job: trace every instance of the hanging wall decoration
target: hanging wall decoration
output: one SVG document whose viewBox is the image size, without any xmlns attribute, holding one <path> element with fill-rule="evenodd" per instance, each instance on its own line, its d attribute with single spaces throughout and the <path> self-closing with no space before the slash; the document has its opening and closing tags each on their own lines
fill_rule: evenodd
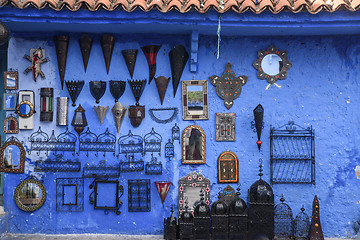
<svg viewBox="0 0 360 240">
<path fill-rule="evenodd" d="M 109 73 L 109 71 L 111 60 L 114 47 L 115 41 L 113 36 L 107 34 L 103 34 L 105 35 L 102 35 L 100 40 L 101 46 L 103 53 L 104 58 L 107 72 L 108 75 Z"/>
<path fill-rule="evenodd" d="M 166 124 L 167 123 L 171 122 L 177 117 L 178 113 L 178 108 L 174 107 L 170 107 L 172 108 L 153 108 L 149 109 L 149 114 L 152 120 L 158 123 Z M 162 113 L 168 118 L 162 118 L 155 116 L 155 112 L 156 114 L 157 112 Z"/>
<path fill-rule="evenodd" d="M 116 103 L 118 100 L 123 94 L 126 88 L 126 82 L 124 81 L 116 81 L 110 80 L 109 82 L 110 88 L 110 92 L 113 97 L 114 97 Z"/>
<path fill-rule="evenodd" d="M 146 162 L 145 169 L 145 174 L 148 175 L 162 175 L 162 165 L 161 161 L 159 161 L 158 162 L 157 157 L 151 156 L 151 161 L 147 163 Z"/>
<path fill-rule="evenodd" d="M 53 118 L 53 97 L 54 93 L 53 92 L 53 88 L 41 88 L 40 91 L 40 121 L 47 121 L 52 122 Z"/>
<path fill-rule="evenodd" d="M 170 78 L 167 78 L 163 76 L 161 76 L 156 78 L 155 79 L 156 85 L 160 99 L 161 103 L 162 106 L 164 98 L 168 85 Z"/>
<path fill-rule="evenodd" d="M 120 102 L 116 102 L 113 107 L 112 110 L 114 120 L 118 135 L 120 130 L 122 123 L 123 119 L 126 113 L 127 109 L 123 107 L 123 106 Z"/>
<path fill-rule="evenodd" d="M 59 36 L 54 36 L 54 40 L 55 44 L 57 59 L 58 63 L 58 67 L 61 83 L 61 89 L 63 89 L 64 81 L 66 66 L 67 56 L 69 41 L 69 36 L 61 35 L 57 35 Z"/>
<path fill-rule="evenodd" d="M 17 94 L 15 93 L 3 93 L 3 110 L 8 111 L 12 111 L 16 110 L 16 104 Z"/>
<path fill-rule="evenodd" d="M 324 240 L 320 219 L 319 202 L 319 201 L 316 194 L 313 201 L 313 206 L 312 217 L 311 221 L 309 239 L 312 240 Z"/>
<path fill-rule="evenodd" d="M 183 80 L 182 83 L 182 98 L 183 116 L 183 120 L 204 120 L 209 118 L 208 107 L 208 89 L 207 80 L 193 80 L 187 81 Z"/>
<path fill-rule="evenodd" d="M 234 153 L 230 151 L 226 151 L 222 153 L 219 155 L 217 164 L 218 168 L 217 171 L 218 179 L 218 183 L 237 183 L 239 178 L 238 167 L 238 159 L 235 153 Z"/>
<path fill-rule="evenodd" d="M 173 142 L 169 139 L 167 143 L 165 145 L 165 157 L 169 159 L 169 161 L 173 158 L 175 153 L 174 152 L 174 147 Z"/>
<path fill-rule="evenodd" d="M 112 152 L 115 157 L 115 151 L 116 137 L 108 131 L 108 127 L 105 132 L 97 136 L 97 135 L 91 132 L 89 128 L 84 132 L 79 135 L 79 152 L 83 151 L 86 152 L 86 156 L 89 157 L 88 153 L 91 151 L 96 152 L 95 154 L 96 158 L 98 156 L 98 152 L 103 152 L 104 157 L 106 152 Z"/>
<path fill-rule="evenodd" d="M 210 77 L 209 78 L 209 79 L 212 84 L 212 85 L 216 87 L 216 92 L 219 97 L 224 100 L 224 104 L 227 109 L 230 109 L 233 105 L 233 101 L 240 96 L 241 92 L 241 87 L 245 85 L 247 82 L 248 77 L 243 75 L 238 77 L 236 77 L 235 73 L 232 69 L 232 65 L 229 63 L 226 64 L 226 69 L 223 73 L 221 77 L 214 75 Z"/>
<path fill-rule="evenodd" d="M 18 88 L 18 72 L 16 71 L 5 71 L 3 74 L 3 85 L 5 90 L 17 90 Z"/>
<path fill-rule="evenodd" d="M 205 133 L 202 128 L 196 125 L 191 125 L 184 129 L 182 136 L 182 164 L 203 164 L 207 161 L 205 159 L 206 157 L 205 152 L 206 144 L 205 137 Z"/>
<path fill-rule="evenodd" d="M 30 61 L 31 63 L 31 65 L 27 68 L 25 69 L 25 73 L 27 73 L 30 71 L 32 71 L 32 76 L 34 81 L 36 82 L 38 76 L 40 73 L 41 78 L 45 78 L 45 74 L 41 71 L 41 65 L 49 60 L 46 58 L 45 57 L 45 50 L 40 48 L 36 49 L 30 49 L 30 56 L 28 55 L 24 55 L 24 58 Z"/>
<path fill-rule="evenodd" d="M 36 113 L 35 108 L 35 94 L 33 91 L 29 90 L 22 90 L 18 92 L 18 99 L 16 108 L 16 112 L 19 116 L 19 129 L 22 130 L 33 129 L 34 127 L 34 113 Z"/>
<path fill-rule="evenodd" d="M 109 108 L 108 106 L 94 106 L 94 110 L 96 113 L 98 119 L 100 123 L 101 126 L 103 122 L 107 112 Z"/>
<path fill-rule="evenodd" d="M 133 135 L 130 129 L 128 134 L 120 137 L 118 141 L 119 147 L 119 153 L 118 157 L 121 154 L 125 154 L 125 159 L 121 159 L 120 162 L 120 171 L 123 172 L 135 172 L 144 170 L 144 162 L 141 158 L 135 157 L 135 154 L 141 154 L 142 157 L 144 153 L 144 147 L 143 149 L 144 142 L 142 137 L 138 135 Z"/>
<path fill-rule="evenodd" d="M 93 41 L 87 34 L 83 34 L 79 39 L 79 43 L 82 56 L 85 71 L 86 73 L 88 63 L 91 50 Z"/>
<path fill-rule="evenodd" d="M 57 108 L 56 121 L 56 125 L 59 126 L 67 126 L 68 124 L 68 106 L 69 98 L 67 97 L 57 97 Z"/>
<path fill-rule="evenodd" d="M 264 113 L 264 109 L 261 104 L 258 104 L 256 108 L 253 110 L 254 116 L 254 121 L 251 122 L 251 127 L 257 134 L 258 139 L 256 143 L 258 147 L 259 153 L 261 149 L 262 140 L 261 142 L 261 136 L 262 130 L 264 127 L 263 117 Z"/>
<path fill-rule="evenodd" d="M 159 156 L 161 156 L 161 145 L 162 139 L 161 135 L 156 132 L 155 131 L 153 127 L 152 130 L 144 136 L 144 153 L 148 152 L 152 152 L 151 153 L 152 156 L 154 152 L 158 152 Z"/>
<path fill-rule="evenodd" d="M 75 111 L 71 125 L 74 126 L 75 131 L 77 132 L 79 136 L 86 126 L 88 125 L 85 113 L 85 111 L 82 107 L 80 103 L 78 107 Z"/>
<path fill-rule="evenodd" d="M 56 211 L 63 212 L 82 212 L 84 209 L 84 178 L 56 178 Z"/>
<path fill-rule="evenodd" d="M 127 67 L 130 75 L 131 77 L 132 80 L 133 78 L 134 69 L 135 65 L 138 51 L 137 49 L 126 49 L 121 51 L 125 61 Z"/>
<path fill-rule="evenodd" d="M 17 206 L 22 210 L 27 212 L 31 212 L 37 210 L 42 207 L 46 200 L 47 194 L 46 190 L 43 184 L 32 176 L 30 176 L 24 180 L 15 188 L 14 195 L 14 199 Z"/>
<path fill-rule="evenodd" d="M 82 177 L 85 178 L 118 178 L 120 175 L 120 171 L 119 164 L 109 165 L 106 164 L 105 160 L 99 160 L 98 165 L 94 164 L 95 165 L 86 164 L 83 168 L 83 173 Z"/>
<path fill-rule="evenodd" d="M 74 160 L 70 159 L 66 159 L 66 160 L 62 158 L 62 155 L 55 155 L 55 159 L 38 160 L 35 162 L 35 166 L 34 171 L 37 172 L 79 172 L 81 168 L 81 162 L 77 159 Z"/>
<path fill-rule="evenodd" d="M 128 182 L 128 211 L 131 212 L 147 212 L 151 211 L 151 196 L 150 179 L 129 179 Z"/>
<path fill-rule="evenodd" d="M 271 174 L 270 178 L 272 183 L 306 183 L 315 184 L 315 136 L 312 126 L 305 129 L 291 121 L 287 122 L 289 123 L 278 128 L 272 127 L 270 129 L 270 160 Z"/>
<path fill-rule="evenodd" d="M 141 47 L 142 50 L 147 60 L 149 68 L 149 84 L 150 84 L 155 75 L 156 71 L 156 60 L 157 54 L 161 47 L 161 45 L 149 45 L 147 46 Z"/>
<path fill-rule="evenodd" d="M 13 134 L 17 134 L 19 131 L 19 124 L 17 119 L 11 114 L 4 120 L 3 127 L 3 132 L 6 133 Z"/>
<path fill-rule="evenodd" d="M 65 84 L 69 93 L 70 97 L 72 101 L 72 106 L 76 107 L 76 103 L 75 103 L 77 99 L 80 94 L 85 83 L 84 81 L 65 81 Z"/>
<path fill-rule="evenodd" d="M 162 202 L 163 206 L 164 206 L 164 202 L 171 186 L 172 182 L 170 180 L 169 182 L 165 181 L 156 181 L 154 182 L 156 186 L 156 187 Z"/>
<path fill-rule="evenodd" d="M 11 173 L 24 173 L 25 157 L 25 149 L 23 145 L 18 139 L 14 137 L 9 137 L 1 147 L 0 150 L 0 172 Z"/>
<path fill-rule="evenodd" d="M 94 209 L 99 209 L 104 210 L 104 214 L 108 215 L 110 210 L 116 213 L 116 215 L 120 215 L 121 213 L 119 210 L 122 205 L 122 201 L 120 199 L 124 192 L 123 186 L 119 184 L 119 180 L 111 180 L 95 179 L 89 187 L 90 189 L 94 189 L 89 196 L 90 204 L 94 204 Z"/>
<path fill-rule="evenodd" d="M 189 55 L 186 50 L 184 46 L 180 45 L 176 45 L 169 53 L 171 71 L 172 73 L 172 78 L 174 97 L 175 97 L 181 77 L 182 74 L 189 57 Z"/>
<path fill-rule="evenodd" d="M 130 105 L 129 110 L 129 116 L 131 123 L 133 127 L 138 127 L 141 123 L 143 118 L 145 118 L 145 106 L 140 106 L 139 101 L 146 85 L 146 80 L 129 80 L 128 82 L 131 88 L 133 94 L 136 100 L 136 105 Z"/>
<path fill-rule="evenodd" d="M 105 93 L 106 89 L 106 82 L 104 81 L 90 81 L 89 84 L 90 91 L 92 96 L 96 99 L 96 103 L 99 103 L 101 98 L 102 98 Z"/>
<path fill-rule="evenodd" d="M 172 128 L 172 142 L 175 142 L 173 141 L 178 140 L 180 145 L 180 129 L 176 123 L 175 124 Z"/>
<path fill-rule="evenodd" d="M 236 129 L 235 130 L 236 123 L 235 125 L 236 119 L 236 114 L 234 113 L 216 113 L 216 119 L 215 117 L 216 127 L 216 131 L 215 140 L 218 141 L 235 141 Z"/>
<path fill-rule="evenodd" d="M 287 58 L 287 52 L 283 50 L 278 50 L 275 46 L 271 46 L 266 50 L 260 50 L 257 55 L 258 59 L 255 60 L 253 64 L 254 67 L 257 71 L 257 75 L 259 79 L 266 79 L 269 84 L 266 88 L 266 90 L 273 84 L 280 88 L 281 86 L 277 84 L 277 80 L 282 80 L 286 79 L 287 75 L 287 70 L 292 66 L 291 62 Z"/>
</svg>

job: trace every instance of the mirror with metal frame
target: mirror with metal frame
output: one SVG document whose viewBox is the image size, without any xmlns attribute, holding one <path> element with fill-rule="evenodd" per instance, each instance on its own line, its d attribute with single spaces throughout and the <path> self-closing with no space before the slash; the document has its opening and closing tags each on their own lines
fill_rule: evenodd
<svg viewBox="0 0 360 240">
<path fill-rule="evenodd" d="M 15 93 L 4 93 L 3 96 L 3 110 L 9 111 L 17 109 L 16 108 L 16 102 L 17 94 Z"/>
<path fill-rule="evenodd" d="M 208 107 L 208 84 L 207 80 L 193 80 L 187 81 L 183 80 L 182 83 L 182 96 L 183 116 L 183 120 L 204 120 L 209 118 Z"/>
<path fill-rule="evenodd" d="M 16 109 L 19 116 L 23 118 L 27 118 L 31 117 L 34 113 L 34 106 L 31 102 L 27 101 L 23 101 L 18 105 Z"/>
<path fill-rule="evenodd" d="M 20 143 L 18 139 L 14 137 L 11 137 L 1 146 L 0 151 L 0 172 L 15 173 L 23 173 L 24 171 L 25 154 L 25 150 L 22 144 Z"/>
<path fill-rule="evenodd" d="M 4 85 L 3 85 L 5 90 L 17 90 L 18 88 L 18 72 L 16 71 L 7 71 L 6 73 L 5 71 L 3 77 Z"/>
<path fill-rule="evenodd" d="M 205 153 L 206 143 L 205 138 L 205 134 L 202 128 L 196 125 L 191 125 L 184 129 L 182 136 L 182 163 L 185 164 L 203 164 L 206 162 L 205 157 L 206 159 Z"/>
<path fill-rule="evenodd" d="M 274 84 L 278 86 L 276 83 L 277 80 L 282 80 L 286 79 L 287 75 L 287 70 L 292 66 L 291 62 L 287 58 L 287 52 L 283 50 L 278 50 L 275 46 L 271 46 L 266 50 L 262 50 L 258 51 L 258 59 L 255 60 L 253 64 L 254 67 L 257 71 L 257 75 L 259 79 L 266 79 L 269 84 Z"/>
<path fill-rule="evenodd" d="M 3 125 L 3 129 L 4 133 L 17 134 L 19 131 L 18 121 L 14 116 L 10 115 L 5 120 Z"/>
<path fill-rule="evenodd" d="M 40 208 L 44 203 L 46 199 L 46 190 L 43 184 L 38 180 L 31 178 L 21 182 L 16 188 L 14 194 L 14 199 L 17 205 L 21 210 L 29 212 L 34 211 Z"/>
</svg>

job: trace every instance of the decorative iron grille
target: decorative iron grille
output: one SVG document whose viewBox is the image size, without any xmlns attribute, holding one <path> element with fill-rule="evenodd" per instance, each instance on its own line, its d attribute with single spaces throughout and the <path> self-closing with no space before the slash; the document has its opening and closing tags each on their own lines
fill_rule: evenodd
<svg viewBox="0 0 360 240">
<path fill-rule="evenodd" d="M 136 158 L 132 155 L 129 156 L 123 160 L 120 160 L 120 172 L 136 172 L 143 171 L 144 169 L 144 162 L 142 159 L 138 159 Z"/>
<path fill-rule="evenodd" d="M 139 153 L 144 154 L 143 142 L 144 142 L 142 137 L 138 135 L 133 135 L 131 131 L 131 130 L 128 131 L 130 132 L 126 135 L 120 137 L 118 141 L 119 149 L 119 154 L 129 154 L 133 155 L 135 153 Z"/>
<path fill-rule="evenodd" d="M 112 152 L 115 157 L 115 151 L 116 137 L 108 131 L 107 127 L 106 131 L 98 136 L 90 131 L 89 127 L 85 132 L 80 135 L 79 140 L 80 144 L 79 145 L 79 152 L 82 151 L 87 151 L 86 156 L 88 156 L 89 151 L 93 151 L 96 152 L 94 156 L 98 156 L 98 152 L 103 152 L 104 157 L 106 152 Z"/>
<path fill-rule="evenodd" d="M 161 161 L 158 161 L 156 157 L 152 156 L 151 159 L 151 161 L 146 164 L 145 169 L 145 174 L 150 175 L 161 175 L 162 173 L 162 165 Z"/>
<path fill-rule="evenodd" d="M 84 210 L 84 178 L 56 178 L 56 210 L 63 212 L 80 212 Z"/>
<path fill-rule="evenodd" d="M 150 183 L 150 179 L 134 179 L 132 180 L 128 180 L 128 211 L 131 212 L 146 212 L 151 211 L 151 198 Z"/>
<path fill-rule="evenodd" d="M 55 159 L 48 159 L 44 161 L 42 160 L 38 160 L 35 162 L 35 166 L 34 171 L 37 172 L 79 172 L 81 169 L 81 163 L 78 159 L 74 160 L 64 160 L 61 155 L 56 155 Z"/>
<path fill-rule="evenodd" d="M 144 152 L 151 152 L 152 156 L 154 152 L 158 152 L 160 157 L 161 153 L 161 145 L 162 139 L 161 135 L 156 132 L 155 131 L 153 127 L 152 130 L 144 136 Z"/>
<path fill-rule="evenodd" d="M 106 165 L 105 160 L 100 160 L 98 165 L 89 165 L 84 166 L 83 171 L 83 177 L 86 178 L 102 178 L 100 177 L 107 178 L 118 178 L 120 175 L 120 169 L 118 164 L 110 165 Z"/>
<path fill-rule="evenodd" d="M 270 154 L 271 176 L 271 183 L 308 183 L 315 184 L 315 152 L 314 131 L 311 126 L 305 129 L 296 124 L 292 121 L 287 122 L 289 123 L 278 128 L 271 127 L 270 134 Z"/>
</svg>

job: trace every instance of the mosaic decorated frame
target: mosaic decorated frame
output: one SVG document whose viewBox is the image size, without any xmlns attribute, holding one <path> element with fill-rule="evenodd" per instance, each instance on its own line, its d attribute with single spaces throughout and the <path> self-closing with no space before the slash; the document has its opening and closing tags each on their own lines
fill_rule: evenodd
<svg viewBox="0 0 360 240">
<path fill-rule="evenodd" d="M 216 127 L 216 133 L 215 140 L 218 141 L 235 141 L 236 131 L 236 114 L 234 113 L 216 113 L 216 119 L 215 117 Z"/>
<path fill-rule="evenodd" d="M 182 137 L 182 163 L 185 164 L 202 164 L 206 163 L 206 140 L 205 133 L 202 128 L 196 125 L 191 125 L 187 127 L 183 130 Z"/>
<path fill-rule="evenodd" d="M 182 83 L 182 96 L 183 116 L 183 120 L 205 120 L 209 118 L 208 103 L 208 80 L 183 80 Z"/>
<path fill-rule="evenodd" d="M 238 159 L 234 152 L 228 151 L 224 151 L 226 152 L 221 153 L 219 157 L 218 158 L 217 167 L 218 167 L 217 171 L 218 183 L 237 183 L 239 178 L 238 167 Z"/>
</svg>

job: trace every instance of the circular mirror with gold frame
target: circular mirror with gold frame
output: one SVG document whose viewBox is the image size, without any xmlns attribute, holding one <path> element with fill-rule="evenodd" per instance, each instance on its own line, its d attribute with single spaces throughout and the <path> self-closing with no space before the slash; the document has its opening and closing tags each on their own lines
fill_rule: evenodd
<svg viewBox="0 0 360 240">
<path fill-rule="evenodd" d="M 32 116 L 34 113 L 34 106 L 31 102 L 27 101 L 23 101 L 16 107 L 17 113 L 18 113 L 20 117 L 24 118 L 28 118 Z"/>
<path fill-rule="evenodd" d="M 21 182 L 16 188 L 14 194 L 14 199 L 17 205 L 21 210 L 30 212 L 39 209 L 44 203 L 46 199 L 46 190 L 43 184 L 38 180 L 31 178 Z"/>
</svg>

